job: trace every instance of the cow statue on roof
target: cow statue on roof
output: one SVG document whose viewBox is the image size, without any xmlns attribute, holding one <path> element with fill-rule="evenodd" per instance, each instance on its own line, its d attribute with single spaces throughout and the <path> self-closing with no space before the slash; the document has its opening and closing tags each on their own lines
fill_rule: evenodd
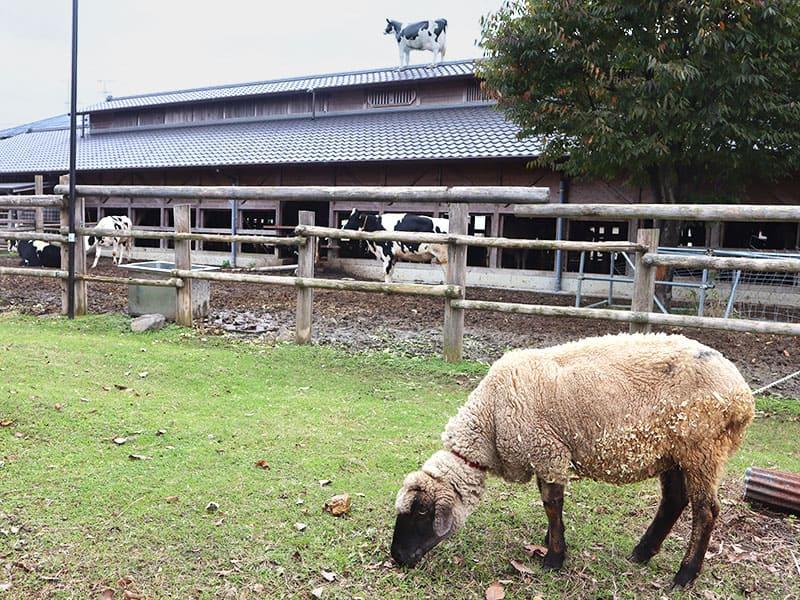
<svg viewBox="0 0 800 600">
<path fill-rule="evenodd" d="M 444 58 L 446 49 L 446 35 L 447 21 L 443 19 L 428 20 L 405 24 L 386 18 L 387 24 L 384 33 L 388 35 L 393 34 L 398 44 L 400 63 L 398 70 L 408 68 L 410 50 L 425 50 L 430 51 L 434 54 L 430 66 L 433 67 Z"/>
</svg>

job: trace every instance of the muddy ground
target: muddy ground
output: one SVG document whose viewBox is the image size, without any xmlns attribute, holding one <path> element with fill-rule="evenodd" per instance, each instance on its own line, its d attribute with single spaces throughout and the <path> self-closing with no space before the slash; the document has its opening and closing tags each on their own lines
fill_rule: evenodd
<svg viewBox="0 0 800 600">
<path fill-rule="evenodd" d="M 441 353 L 443 300 L 434 298 L 317 290 L 315 294 L 313 336 L 316 343 L 329 344 L 353 350 L 379 349 L 414 355 L 431 355 Z M 626 331 L 626 323 L 467 311 L 464 353 L 466 358 L 490 362 L 510 348 L 547 346 L 588 336 Z M 211 312 L 198 326 L 211 333 L 257 337 L 265 340 L 290 339 L 294 326 L 295 291 L 291 288 L 213 282 L 212 287 Z M 764 385 L 800 369 L 800 343 L 793 337 L 669 328 L 663 331 L 684 333 L 722 352 L 737 364 L 752 387 Z M 58 280 L 0 275 L 0 311 L 17 311 L 33 314 L 56 313 L 60 308 L 60 290 Z M 89 284 L 89 312 L 125 312 L 127 308 L 127 289 L 116 284 Z M 528 303 L 572 305 L 574 298 L 524 292 L 470 288 L 468 298 Z M 772 391 L 800 399 L 800 376 L 771 389 Z M 107 259 L 93 273 L 121 276 Z M 1 266 L 18 266 L 18 258 L 0 257 Z M 320 277 L 337 277 L 336 273 L 322 271 Z"/>
</svg>

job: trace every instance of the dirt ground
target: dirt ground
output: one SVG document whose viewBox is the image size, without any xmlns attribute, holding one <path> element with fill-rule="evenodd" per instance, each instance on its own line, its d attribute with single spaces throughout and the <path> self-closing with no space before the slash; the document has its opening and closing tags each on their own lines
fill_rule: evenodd
<svg viewBox="0 0 800 600">
<path fill-rule="evenodd" d="M 353 350 L 378 349 L 415 355 L 440 354 L 443 305 L 442 299 L 434 298 L 317 290 L 315 294 L 313 336 L 315 343 L 331 344 Z M 588 336 L 627 331 L 626 323 L 467 311 L 464 353 L 466 358 L 491 362 L 508 349 L 522 347 L 542 347 Z M 199 326 L 209 334 L 227 334 L 260 338 L 266 341 L 290 339 L 294 326 L 295 291 L 291 288 L 213 282 L 212 287 L 211 312 Z M 759 387 L 797 370 L 800 363 L 800 344 L 793 337 L 704 330 L 683 330 L 670 328 L 663 331 L 683 333 L 721 351 L 739 367 L 752 387 Z M 0 311 L 14 310 L 34 314 L 56 313 L 60 308 L 59 282 L 54 280 L 13 276 L 0 276 Z M 127 308 L 127 289 L 116 284 L 89 284 L 89 312 L 125 312 Z M 571 305 L 575 298 L 525 292 L 471 288 L 467 298 L 529 303 Z M 800 376 L 770 390 L 800 399 Z M 94 271 L 99 274 L 120 275 L 108 259 Z M 0 257 L 1 266 L 18 266 L 18 258 Z M 336 273 L 322 272 L 322 277 L 336 277 Z"/>
</svg>

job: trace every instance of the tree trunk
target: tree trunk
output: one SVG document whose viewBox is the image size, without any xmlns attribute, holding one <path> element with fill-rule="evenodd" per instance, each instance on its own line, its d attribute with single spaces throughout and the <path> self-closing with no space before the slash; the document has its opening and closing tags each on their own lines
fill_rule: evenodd
<svg viewBox="0 0 800 600">
<path fill-rule="evenodd" d="M 656 202 L 667 204 L 678 204 L 687 202 L 686 193 L 688 188 L 685 179 L 681 174 L 686 171 L 679 166 L 663 166 L 650 169 L 651 188 Z M 667 247 L 679 247 L 683 222 L 675 220 L 659 220 L 658 225 L 660 232 L 659 246 Z M 672 287 L 665 285 L 656 285 L 656 296 L 667 310 L 671 309 L 672 301 Z M 657 281 L 673 281 L 673 267 L 667 267 L 657 272 Z"/>
</svg>

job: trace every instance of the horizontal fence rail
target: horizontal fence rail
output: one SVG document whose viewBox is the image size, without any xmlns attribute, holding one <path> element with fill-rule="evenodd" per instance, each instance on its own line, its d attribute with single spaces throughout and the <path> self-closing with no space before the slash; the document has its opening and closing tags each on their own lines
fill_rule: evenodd
<svg viewBox="0 0 800 600">
<path fill-rule="evenodd" d="M 685 205 L 651 204 L 619 205 L 615 204 L 545 204 L 537 206 L 514 206 L 514 215 L 528 217 L 571 217 L 575 218 L 592 217 L 603 219 L 647 219 L 680 220 L 736 221 L 756 221 L 793 222 L 800 221 L 800 206 L 728 205 Z"/>
<path fill-rule="evenodd" d="M 486 202 L 516 204 L 549 202 L 549 188 L 541 187 L 487 186 L 271 186 L 126 186 L 76 185 L 76 194 L 84 196 L 168 198 L 173 199 L 273 200 L 290 201 L 319 201 L 336 200 L 398 202 L 482 203 Z M 58 185 L 54 190 L 56 194 L 68 194 L 68 186 Z"/>
<path fill-rule="evenodd" d="M 718 270 L 724 269 L 769 272 L 800 273 L 800 259 L 772 259 L 760 258 L 756 259 L 729 257 L 713 256 L 666 255 L 646 253 L 642 259 L 645 264 L 651 266 L 665 266 L 687 268 L 706 268 Z"/>
<path fill-rule="evenodd" d="M 36 268 L 10 267 L 4 267 L 0 266 L 0 275 L 13 275 L 31 277 L 46 278 L 67 279 L 67 271 L 59 270 Z"/>
<path fill-rule="evenodd" d="M 39 232 L 8 230 L 0 231 L 0 238 L 12 240 L 18 240 L 22 241 L 29 240 L 36 241 L 59 242 L 66 243 L 68 239 L 67 235 Z"/>
<path fill-rule="evenodd" d="M 295 246 L 304 244 L 306 240 L 301 237 L 282 237 L 261 235 L 194 233 L 184 233 L 171 231 L 145 230 L 139 229 L 121 230 L 79 227 L 75 231 L 80 235 L 103 237 L 135 238 L 146 239 L 195 240 L 217 242 L 237 242 L 279 246 Z"/>
<path fill-rule="evenodd" d="M 82 275 L 76 275 L 76 279 L 89 282 L 148 286 L 157 287 L 169 287 L 180 288 L 184 286 L 184 280 L 177 278 L 157 279 L 133 278 L 80 274 Z"/>
<path fill-rule="evenodd" d="M 607 320 L 631 323 L 723 330 L 727 331 L 754 332 L 796 336 L 800 335 L 800 324 L 767 322 L 739 319 L 731 319 L 641 312 L 545 305 L 539 305 L 471 300 L 453 300 L 454 305 L 463 309 L 491 311 L 508 313 Z"/>
<path fill-rule="evenodd" d="M 462 290 L 457 286 L 402 283 L 386 283 L 367 281 L 334 280 L 330 279 L 282 276 L 259 275 L 243 273 L 226 273 L 182 270 L 176 269 L 170 272 L 175 277 L 212 281 L 268 284 L 304 288 L 326 289 L 348 291 L 381 292 L 390 294 L 419 295 L 439 297 L 460 297 Z"/>
<path fill-rule="evenodd" d="M 51 207 L 62 207 L 66 205 L 65 199 L 60 195 L 30 195 L 26 196 L 12 195 L 0 195 L 0 208 L 28 208 Z"/>
<path fill-rule="evenodd" d="M 314 236 L 345 240 L 374 241 L 378 242 L 395 241 L 407 243 L 450 244 L 470 246 L 514 249 L 565 250 L 579 251 L 584 250 L 603 252 L 634 252 L 647 250 L 644 246 L 629 242 L 593 242 L 542 240 L 531 240 L 496 237 L 480 237 L 465 235 L 392 231 L 371 232 L 301 225 L 295 228 L 295 233 L 301 236 Z"/>
</svg>

